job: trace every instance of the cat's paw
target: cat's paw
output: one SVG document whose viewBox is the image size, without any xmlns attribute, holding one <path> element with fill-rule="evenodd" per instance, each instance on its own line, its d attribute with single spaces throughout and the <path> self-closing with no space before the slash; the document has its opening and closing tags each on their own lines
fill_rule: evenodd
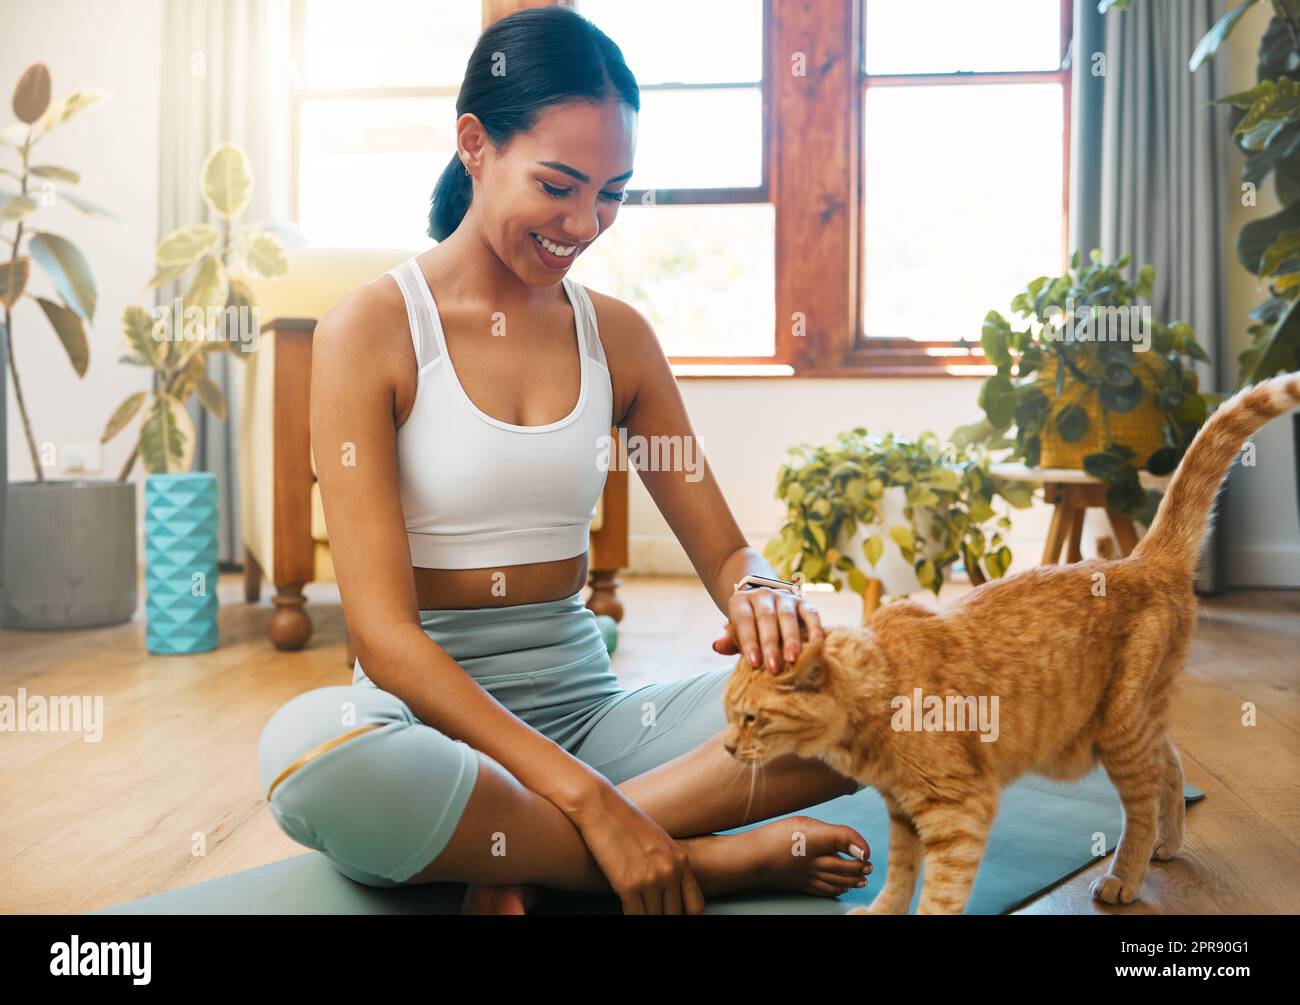
<svg viewBox="0 0 1300 1005">
<path fill-rule="evenodd" d="M 1177 854 L 1181 847 L 1182 841 L 1181 837 L 1172 837 L 1158 843 L 1154 849 L 1151 856 L 1153 860 L 1162 861 L 1167 861 L 1173 858 Z"/>
<path fill-rule="evenodd" d="M 1116 875 L 1108 874 L 1093 881 L 1090 887 L 1090 893 L 1095 900 L 1110 904 L 1129 904 L 1136 900 L 1141 884 L 1127 884 Z"/>
<path fill-rule="evenodd" d="M 883 890 L 867 908 L 862 909 L 864 913 L 875 915 L 907 915 L 911 896 L 906 901 L 897 896 L 891 896 L 887 890 Z"/>
</svg>

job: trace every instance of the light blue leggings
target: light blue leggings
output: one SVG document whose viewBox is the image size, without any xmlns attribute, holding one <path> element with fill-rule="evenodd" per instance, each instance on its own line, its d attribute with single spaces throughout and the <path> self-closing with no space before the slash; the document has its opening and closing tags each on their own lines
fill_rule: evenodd
<svg viewBox="0 0 1300 1005">
<path fill-rule="evenodd" d="M 479 765 L 473 748 L 419 721 L 404 701 L 371 683 L 357 662 L 352 685 L 323 687 L 295 696 L 275 712 L 262 731 L 258 750 L 261 780 L 276 822 L 295 841 L 324 853 L 338 871 L 359 882 L 382 887 L 400 886 L 425 868 L 449 843 L 473 790 Z M 614 675 L 595 616 L 583 606 L 581 591 L 561 600 L 496 608 L 421 611 L 422 627 L 476 682 L 516 715 L 617 784 L 687 752 L 719 732 L 725 724 L 721 695 L 734 663 L 684 679 L 623 689 Z"/>
</svg>

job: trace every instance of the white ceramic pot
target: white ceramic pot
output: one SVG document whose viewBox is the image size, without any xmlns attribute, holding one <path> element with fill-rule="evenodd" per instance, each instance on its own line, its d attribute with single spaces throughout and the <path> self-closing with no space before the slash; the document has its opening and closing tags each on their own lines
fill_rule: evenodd
<svg viewBox="0 0 1300 1005">
<path fill-rule="evenodd" d="M 906 504 L 906 488 L 892 485 L 883 492 L 879 508 L 879 522 L 871 524 L 858 524 L 853 536 L 843 535 L 837 546 L 867 577 L 881 580 L 885 596 L 905 596 L 927 588 L 917 579 L 913 565 L 904 558 L 899 547 L 888 535 L 888 528 L 898 525 L 911 526 L 903 511 Z M 884 546 L 883 553 L 873 569 L 863 553 L 865 541 L 874 536 L 881 536 Z M 844 589 L 848 586 L 848 574 L 835 570 L 833 574 L 842 582 Z M 922 531 L 929 531 L 925 515 L 920 515 L 917 522 Z M 938 549 L 931 544 L 924 552 L 931 558 L 937 556 Z"/>
</svg>

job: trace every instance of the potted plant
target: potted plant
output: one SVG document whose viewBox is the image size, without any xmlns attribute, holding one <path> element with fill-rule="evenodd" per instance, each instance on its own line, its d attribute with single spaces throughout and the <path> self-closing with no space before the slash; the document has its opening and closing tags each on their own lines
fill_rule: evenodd
<svg viewBox="0 0 1300 1005">
<path fill-rule="evenodd" d="M 993 579 L 1005 574 L 1012 557 L 1001 532 L 1011 526 L 1008 515 L 997 516 L 993 504 L 998 495 L 1018 509 L 1032 504 L 1032 491 L 1027 484 L 1006 481 L 990 475 L 984 450 L 942 442 L 928 431 L 915 440 L 889 434 L 874 437 L 858 427 L 819 447 L 803 443 L 791 448 L 778 476 L 777 495 L 787 506 L 787 515 L 780 529 L 763 550 L 766 558 L 788 578 L 798 572 L 806 582 L 824 582 L 865 595 L 869 579 L 881 579 L 887 596 L 901 596 L 923 588 L 938 592 L 948 571 L 961 560 L 969 571 L 981 568 Z"/>
<path fill-rule="evenodd" d="M 1151 294 L 1155 273 L 1150 265 L 1139 268 L 1135 283 L 1124 276 L 1131 259 L 1127 255 L 1107 264 L 1096 249 L 1084 268 L 1076 251 L 1069 271 L 1060 277 L 1036 277 L 1010 304 L 1024 328 L 1015 327 L 996 310 L 986 314 L 980 340 L 985 356 L 997 369 L 981 386 L 979 402 L 986 418 L 953 434 L 958 443 L 982 442 L 1015 430 L 1007 459 L 1021 460 L 1030 467 L 1080 468 L 1107 484 L 1107 508 L 1149 523 L 1160 497 L 1141 488 L 1138 470 L 1162 475 L 1172 471 L 1219 397 L 1202 391 L 1191 360 L 1208 360 L 1191 327 L 1182 321 L 1167 324 L 1151 316 L 1151 308 L 1136 301 Z"/>
<path fill-rule="evenodd" d="M 1239 356 L 1239 386 L 1254 383 L 1276 374 L 1300 369 L 1300 74 L 1300 4 L 1292 0 L 1271 0 L 1272 16 L 1259 44 L 1255 87 L 1217 100 L 1232 107 L 1232 140 L 1246 157 L 1241 172 L 1243 199 L 1248 192 L 1253 203 L 1258 187 L 1271 177 L 1281 210 L 1243 226 L 1236 239 L 1236 253 L 1241 265 L 1268 285 L 1268 297 L 1249 314 L 1251 343 Z M 1198 43 L 1188 62 L 1192 73 L 1215 56 L 1245 13 L 1260 0 L 1243 0 L 1229 8 Z M 1300 490 L 1300 413 L 1293 414 L 1297 486 Z M 1132 0 L 1102 0 L 1101 9 L 1129 9 Z"/>
<path fill-rule="evenodd" d="M 66 167 L 33 161 L 37 146 L 44 137 L 108 96 L 105 91 L 79 90 L 53 102 L 48 68 L 36 63 L 22 74 L 11 101 L 18 121 L 0 133 L 0 140 L 18 156 L 17 169 L 0 168 L 0 172 L 17 183 L 17 190 L 0 191 L 0 226 L 14 225 L 7 262 L 0 262 L 0 300 L 4 308 L 2 331 L 15 398 L 35 476 L 33 481 L 8 484 L 3 517 L 4 568 L 0 604 L 0 621 L 7 628 L 38 629 L 86 627 L 128 621 L 137 606 L 134 487 L 105 480 L 49 480 L 43 469 L 53 461 L 52 445 L 38 446 L 14 355 L 16 306 L 25 298 L 37 305 L 65 350 L 75 373 L 82 378 L 90 362 L 86 326 L 94 320 L 97 292 L 89 262 L 73 242 L 34 223 L 42 208 L 60 200 L 89 215 L 112 216 L 67 188 L 79 183 L 80 174 Z M 33 262 L 53 285 L 53 297 L 39 294 L 32 289 Z M 0 393 L 0 421 L 5 415 L 5 397 Z"/>
<path fill-rule="evenodd" d="M 128 351 L 120 361 L 152 370 L 151 388 L 130 394 L 110 416 L 101 440 L 106 443 L 136 421 L 136 442 L 118 477 L 124 483 L 139 458 L 146 471 L 146 529 L 147 645 L 155 653 L 199 652 L 216 646 L 217 500 L 215 474 L 190 471 L 195 435 L 186 404 L 192 393 L 209 413 L 223 421 L 228 411 L 223 393 L 207 374 L 208 358 L 213 352 L 226 352 L 238 359 L 256 347 L 260 326 L 248 273 L 270 278 L 287 273 L 287 257 L 281 239 L 259 226 L 234 226 L 248 204 L 253 178 L 246 153 L 237 144 L 225 143 L 212 150 L 199 173 L 202 196 L 219 225 L 203 223 L 182 227 L 163 237 L 156 249 L 155 274 L 145 288 L 150 290 L 189 276 L 185 294 L 150 312 L 133 304 L 122 313 L 123 337 Z"/>
</svg>

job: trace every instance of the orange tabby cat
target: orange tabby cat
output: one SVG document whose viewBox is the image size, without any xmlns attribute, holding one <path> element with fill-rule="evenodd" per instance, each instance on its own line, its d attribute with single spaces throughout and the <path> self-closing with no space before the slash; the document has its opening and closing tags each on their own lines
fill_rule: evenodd
<svg viewBox="0 0 1300 1005">
<path fill-rule="evenodd" d="M 1003 787 L 1027 772 L 1064 780 L 1081 778 L 1100 760 L 1122 799 L 1125 824 L 1109 871 L 1091 884 L 1093 898 L 1112 904 L 1135 900 L 1151 859 L 1168 860 L 1182 844 L 1184 825 L 1183 771 L 1167 725 L 1172 686 L 1183 664 L 1196 615 L 1194 571 L 1219 483 L 1248 438 L 1267 422 L 1300 404 L 1300 372 L 1262 381 L 1222 404 L 1199 431 L 1175 474 L 1149 532 L 1128 559 L 1045 566 L 983 585 L 937 614 L 911 601 L 887 605 L 864 627 L 831 628 L 778 675 L 740 661 L 723 695 L 728 721 L 724 743 L 738 760 L 757 766 L 786 753 L 817 759 L 882 793 L 891 819 L 886 883 L 867 913 L 907 913 L 924 857 L 920 913 L 960 913 L 966 905 Z"/>
</svg>

